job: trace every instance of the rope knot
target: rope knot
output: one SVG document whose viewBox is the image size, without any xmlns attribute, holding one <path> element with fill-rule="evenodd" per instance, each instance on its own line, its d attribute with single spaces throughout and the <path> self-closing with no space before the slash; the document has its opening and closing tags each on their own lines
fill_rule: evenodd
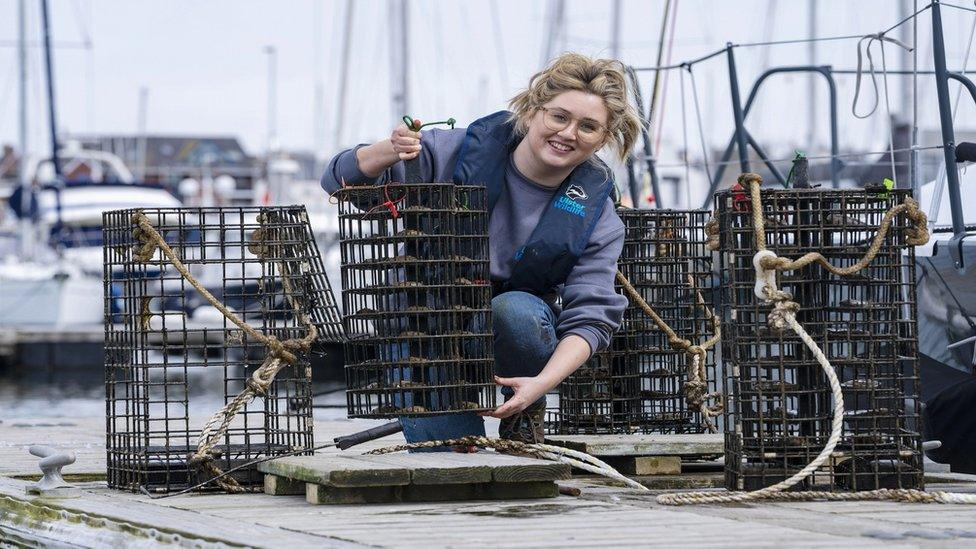
<svg viewBox="0 0 976 549">
<path fill-rule="evenodd" d="M 741 186 L 746 189 L 749 189 L 752 184 L 755 183 L 761 185 L 763 180 L 759 174 L 748 172 L 739 175 L 737 182 Z"/>
<path fill-rule="evenodd" d="M 188 465 L 195 467 L 201 466 L 207 463 L 211 463 L 215 461 L 215 457 L 211 451 L 198 451 L 192 454 L 191 454 L 188 460 Z"/>
<path fill-rule="evenodd" d="M 257 228 L 250 234 L 250 241 L 247 246 L 247 249 L 259 259 L 265 259 L 269 253 L 269 246 L 265 243 L 266 239 L 265 229 L 261 228 Z"/>
<path fill-rule="evenodd" d="M 706 237 L 706 241 L 705 245 L 707 250 L 716 251 L 720 248 L 720 239 L 719 235 L 720 231 L 719 223 L 716 217 L 712 216 L 706 223 L 704 227 Z"/>
<path fill-rule="evenodd" d="M 800 310 L 800 306 L 797 302 L 786 299 L 782 299 L 775 302 L 772 310 L 769 312 L 767 320 L 769 327 L 775 330 L 782 331 L 790 327 L 789 318 L 794 318 L 796 313 Z M 781 292 L 782 294 L 789 295 L 787 292 Z"/>
<path fill-rule="evenodd" d="M 143 227 L 143 223 L 148 223 L 148 218 L 140 211 L 131 214 L 131 222 L 136 226 L 133 230 L 132 235 L 136 243 L 132 248 L 133 257 L 139 262 L 146 263 L 152 259 L 158 247 L 158 245 L 152 233 Z"/>
<path fill-rule="evenodd" d="M 692 358 L 692 360 L 698 360 L 698 364 L 704 364 L 707 352 L 706 352 L 705 348 L 700 345 L 689 345 L 685 350 Z"/>
<path fill-rule="evenodd" d="M 269 349 L 269 354 L 273 355 L 277 357 L 281 355 L 286 351 L 285 346 L 276 336 L 272 335 L 267 335 L 266 345 Z"/>
<path fill-rule="evenodd" d="M 707 391 L 707 386 L 706 382 L 698 380 L 688 380 L 683 384 L 682 391 L 688 407 L 693 410 L 698 410 L 704 402 Z"/>
<path fill-rule="evenodd" d="M 907 244 L 913 246 L 921 246 L 928 242 L 930 237 L 927 225 L 927 215 L 921 209 L 917 201 L 910 197 L 906 197 L 904 201 L 905 210 L 904 211 L 905 215 L 912 224 L 905 229 L 906 239 Z"/>
</svg>

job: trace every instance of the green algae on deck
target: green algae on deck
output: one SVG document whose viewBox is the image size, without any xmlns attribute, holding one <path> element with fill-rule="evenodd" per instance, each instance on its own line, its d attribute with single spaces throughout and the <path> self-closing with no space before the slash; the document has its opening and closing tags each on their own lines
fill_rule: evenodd
<svg viewBox="0 0 976 549">
<path fill-rule="evenodd" d="M 214 538 L 208 538 L 177 531 L 165 531 L 156 526 L 115 520 L 110 518 L 69 510 L 56 505 L 54 500 L 39 498 L 28 500 L 0 494 L 0 534 L 17 540 L 22 544 L 35 541 L 38 547 L 42 547 L 53 541 L 70 539 L 71 543 L 81 545 L 131 546 L 136 545 L 154 546 L 162 544 L 179 545 L 190 542 L 195 546 L 236 547 L 246 547 L 239 544 L 231 543 Z"/>
<path fill-rule="evenodd" d="M 63 473 L 62 477 L 66 482 L 73 483 L 78 483 L 105 482 L 107 478 L 106 473 Z M 20 480 L 31 481 L 35 482 L 40 480 L 43 475 L 39 473 L 37 474 L 16 474 L 4 475 L 10 478 Z"/>
</svg>

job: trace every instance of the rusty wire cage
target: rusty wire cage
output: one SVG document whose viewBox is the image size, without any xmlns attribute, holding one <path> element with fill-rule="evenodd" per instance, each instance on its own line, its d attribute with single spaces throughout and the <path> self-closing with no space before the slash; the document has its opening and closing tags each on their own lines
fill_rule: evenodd
<svg viewBox="0 0 976 549">
<path fill-rule="evenodd" d="M 493 409 L 495 402 L 491 317 L 491 289 L 489 274 L 487 201 L 485 187 L 432 183 L 349 187 L 338 192 L 344 321 L 349 340 L 346 346 L 347 403 L 349 417 L 384 418 L 403 415 L 420 416 Z"/>
<path fill-rule="evenodd" d="M 845 408 L 842 438 L 828 462 L 794 489 L 854 491 L 888 488 L 921 488 L 923 483 L 919 414 L 914 248 L 905 245 L 906 220 L 897 216 L 875 260 L 852 276 L 836 276 L 817 264 L 777 274 L 779 288 L 790 293 L 801 307 L 796 318 L 827 356 L 841 381 Z M 726 482 L 729 489 L 754 490 L 777 483 L 803 468 L 819 454 L 830 436 L 833 400 L 827 379 L 812 354 L 792 330 L 777 332 L 766 326 L 770 307 L 755 296 L 754 239 L 751 206 L 743 192 L 717 193 L 715 200 L 721 235 L 721 264 L 726 277 L 723 358 L 732 391 L 732 404 L 727 407 Z M 863 256 L 885 213 L 909 194 L 905 191 L 872 192 L 864 190 L 762 190 L 762 201 L 767 247 L 781 257 L 793 259 L 816 250 L 838 267 L 850 266 Z"/>
<path fill-rule="evenodd" d="M 633 300 L 626 309 L 620 330 L 614 335 L 608 349 L 596 354 L 560 386 L 558 412 L 549 413 L 549 432 L 563 434 L 642 433 L 701 433 L 704 428 L 700 412 L 690 410 L 684 401 L 682 387 L 688 378 L 686 353 L 672 348 L 664 334 Z M 644 299 L 681 337 L 697 343 L 711 335 L 711 325 L 704 310 L 696 304 L 697 294 L 701 294 L 708 308 L 714 308 L 712 253 L 705 248 L 707 211 L 643 210 L 620 208 L 617 212 L 625 226 L 625 240 L 618 267 Z M 708 349 L 705 366 L 711 385 L 708 390 L 715 391 L 716 378 L 714 350 Z"/>
<path fill-rule="evenodd" d="M 303 206 L 280 207 L 190 208 L 119 210 L 103 214 L 108 485 L 113 488 L 167 492 L 193 485 L 208 478 L 187 461 L 196 449 L 202 428 L 213 414 L 242 391 L 269 351 L 211 305 L 156 247 L 144 248 L 146 242 L 133 221 L 141 213 L 180 259 L 194 279 L 249 326 L 282 341 L 305 335 L 309 326 L 298 321 L 305 314 L 318 332 L 310 352 L 298 353 L 297 360 L 280 371 L 264 397 L 253 400 L 234 418 L 216 449 L 216 463 L 223 471 L 261 457 L 313 447 L 309 355 L 326 343 L 344 340 L 340 316 Z M 232 475 L 242 486 L 261 483 L 261 475 L 252 468 L 243 468 Z"/>
</svg>

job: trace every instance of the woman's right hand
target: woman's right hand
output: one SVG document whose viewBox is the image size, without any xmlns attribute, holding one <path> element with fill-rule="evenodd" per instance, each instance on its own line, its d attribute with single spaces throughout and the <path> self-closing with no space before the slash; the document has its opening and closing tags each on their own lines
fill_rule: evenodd
<svg viewBox="0 0 976 549">
<path fill-rule="evenodd" d="M 419 154 L 421 150 L 421 135 L 419 131 L 415 131 L 405 124 L 400 124 L 392 133 L 390 139 L 394 152 L 396 152 L 400 160 L 410 160 L 416 158 Z M 422 123 L 418 120 L 413 121 L 416 127 Z"/>
</svg>

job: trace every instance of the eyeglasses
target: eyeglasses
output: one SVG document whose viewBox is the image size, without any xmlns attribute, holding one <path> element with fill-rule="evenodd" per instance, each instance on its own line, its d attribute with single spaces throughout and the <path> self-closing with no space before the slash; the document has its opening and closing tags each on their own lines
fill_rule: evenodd
<svg viewBox="0 0 976 549">
<path fill-rule="evenodd" d="M 595 144 L 602 140 L 605 132 L 607 131 L 605 127 L 593 120 L 588 118 L 581 119 L 574 117 L 564 110 L 559 108 L 538 107 L 543 113 L 543 121 L 546 127 L 552 131 L 559 132 L 567 128 L 572 122 L 576 121 L 576 133 L 579 140 L 587 144 Z"/>
</svg>

